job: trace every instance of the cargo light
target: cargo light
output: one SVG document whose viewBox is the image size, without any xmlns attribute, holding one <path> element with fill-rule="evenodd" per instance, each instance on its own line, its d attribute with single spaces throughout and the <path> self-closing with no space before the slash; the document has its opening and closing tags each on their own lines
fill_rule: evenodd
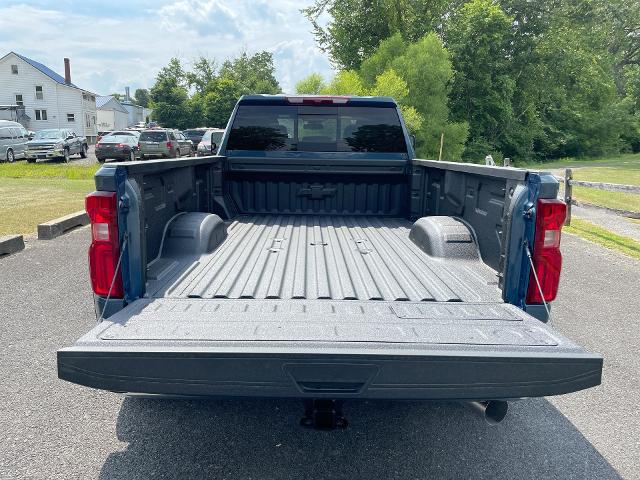
<svg viewBox="0 0 640 480">
<path fill-rule="evenodd" d="M 301 96 L 288 96 L 290 97 L 285 97 L 288 103 L 297 104 L 347 104 L 351 97 L 343 96 L 307 96 L 309 97 Z"/>
<path fill-rule="evenodd" d="M 552 301 L 556 298 L 559 284 L 562 265 L 562 255 L 560 251 L 561 230 L 565 221 L 567 208 L 565 203 L 558 199 L 541 199 L 537 201 L 535 235 L 532 256 L 533 267 L 540 283 L 539 289 L 532 271 L 530 274 L 528 290 L 526 300 L 527 304 L 539 304 Z"/>
<path fill-rule="evenodd" d="M 111 288 L 111 298 L 123 298 L 123 291 L 122 276 L 116 271 L 119 255 L 119 239 L 117 219 L 117 196 L 115 192 L 105 192 L 97 191 L 88 195 L 85 200 L 85 207 L 91 222 L 92 240 L 89 250 L 89 266 L 92 288 L 95 294 L 101 296 L 108 296 Z"/>
</svg>

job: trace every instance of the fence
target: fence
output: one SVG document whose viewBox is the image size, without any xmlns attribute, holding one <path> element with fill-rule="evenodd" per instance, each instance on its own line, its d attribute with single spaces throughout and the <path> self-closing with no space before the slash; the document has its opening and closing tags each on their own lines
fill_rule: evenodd
<svg viewBox="0 0 640 480">
<path fill-rule="evenodd" d="M 564 178 L 559 178 L 560 181 L 564 182 L 564 200 L 567 205 L 567 215 L 565 225 L 570 225 L 571 219 L 571 208 L 573 203 L 572 192 L 573 186 L 578 186 L 602 190 L 619 192 L 640 194 L 640 186 L 598 182 L 593 182 L 574 180 L 572 169 L 566 168 Z"/>
</svg>

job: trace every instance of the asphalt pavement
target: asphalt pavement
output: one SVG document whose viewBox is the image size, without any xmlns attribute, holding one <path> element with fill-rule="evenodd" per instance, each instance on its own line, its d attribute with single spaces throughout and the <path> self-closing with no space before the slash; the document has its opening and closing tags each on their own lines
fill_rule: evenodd
<svg viewBox="0 0 640 480">
<path fill-rule="evenodd" d="M 603 384 L 597 388 L 559 397 L 512 402 L 506 421 L 491 428 L 465 406 L 453 403 L 395 402 L 349 402 L 344 406 L 351 425 L 345 431 L 319 432 L 300 428 L 301 403 L 291 400 L 182 401 L 129 398 L 69 384 L 56 378 L 55 352 L 83 334 L 95 323 L 86 265 L 89 232 L 86 227 L 49 242 L 30 240 L 25 251 L 0 260 L 0 478 L 68 479 L 72 478 L 131 479 L 143 478 L 298 479 L 391 479 L 463 478 L 512 479 L 591 479 L 640 478 L 639 371 L 640 262 L 568 235 L 562 240 L 565 258 L 560 298 L 552 307 L 555 328 L 606 358 Z"/>
</svg>

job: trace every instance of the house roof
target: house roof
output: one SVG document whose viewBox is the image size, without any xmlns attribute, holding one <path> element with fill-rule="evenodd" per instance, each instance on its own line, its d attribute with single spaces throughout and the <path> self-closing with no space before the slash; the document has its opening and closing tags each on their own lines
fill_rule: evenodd
<svg viewBox="0 0 640 480">
<path fill-rule="evenodd" d="M 126 110 L 118 99 L 111 95 L 106 96 L 96 96 L 96 108 L 102 108 L 106 106 L 110 102 L 113 100 L 115 103 L 115 109 L 119 111 L 125 113 L 129 112 Z"/>
<path fill-rule="evenodd" d="M 12 51 L 8 53 L 10 54 L 12 53 L 38 70 L 42 73 L 58 83 L 67 86 L 78 89 L 81 88 L 72 83 L 66 83 L 65 78 L 43 64 L 17 53 Z"/>
<path fill-rule="evenodd" d="M 102 107 L 107 103 L 115 97 L 112 96 L 96 96 L 96 108 L 98 108 Z"/>
</svg>

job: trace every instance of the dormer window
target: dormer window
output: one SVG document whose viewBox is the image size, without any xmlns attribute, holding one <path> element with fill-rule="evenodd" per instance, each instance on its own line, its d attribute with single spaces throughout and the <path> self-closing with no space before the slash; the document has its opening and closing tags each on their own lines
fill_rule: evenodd
<svg viewBox="0 0 640 480">
<path fill-rule="evenodd" d="M 18 65 L 11 65 L 11 73 L 17 75 L 18 73 Z"/>
</svg>

